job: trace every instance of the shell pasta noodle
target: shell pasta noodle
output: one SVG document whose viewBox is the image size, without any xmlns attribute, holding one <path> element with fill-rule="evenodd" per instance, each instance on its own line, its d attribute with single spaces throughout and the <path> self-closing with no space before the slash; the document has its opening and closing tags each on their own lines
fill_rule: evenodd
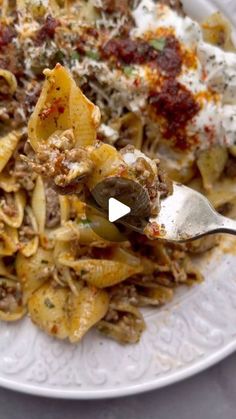
<svg viewBox="0 0 236 419">
<path fill-rule="evenodd" d="M 48 335 L 74 343 L 79 342 L 93 326 L 105 336 L 125 344 L 137 343 L 146 327 L 142 309 L 148 306 L 155 310 L 172 301 L 177 287 L 198 285 L 204 278 L 194 262 L 194 254 L 199 256 L 218 244 L 220 239 L 216 236 L 181 245 L 163 242 L 154 235 L 150 237 L 121 229 L 109 222 L 101 212 L 85 206 L 85 193 L 92 190 L 101 182 L 114 176 L 137 182 L 146 191 L 153 215 L 157 215 L 163 198 L 172 193 L 172 180 L 182 182 L 204 193 L 216 208 L 225 214 L 234 209 L 236 200 L 236 57 L 230 24 L 219 12 L 208 17 L 201 25 L 184 15 L 179 1 L 155 2 L 151 0 L 136 2 L 114 2 L 110 0 L 33 0 L 1 0 L 0 9 L 0 321 L 13 322 L 29 316 L 33 323 Z"/>
</svg>

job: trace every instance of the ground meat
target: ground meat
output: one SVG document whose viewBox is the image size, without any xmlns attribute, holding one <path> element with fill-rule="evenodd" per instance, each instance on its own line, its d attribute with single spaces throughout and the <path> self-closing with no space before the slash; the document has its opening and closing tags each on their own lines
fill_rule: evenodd
<svg viewBox="0 0 236 419">
<path fill-rule="evenodd" d="M 6 294 L 6 296 L 4 298 L 0 299 L 0 310 L 5 311 L 5 312 L 10 311 L 10 312 L 16 310 L 18 306 L 15 299 L 13 295 L 10 294 Z"/>
<path fill-rule="evenodd" d="M 138 296 L 137 291 L 135 285 L 131 284 L 127 285 L 121 284 L 123 285 L 118 285 L 111 288 L 110 291 L 111 303 L 119 302 L 123 301 L 121 302 L 128 304 L 132 304 L 137 305 L 138 303 Z M 109 311 L 106 316 L 107 321 L 107 316 L 109 315 Z M 113 310 L 111 309 L 111 311 L 115 311 Z"/>
<path fill-rule="evenodd" d="M 21 295 L 20 284 L 18 283 L 14 284 L 14 287 L 7 284 L 7 279 L 6 282 L 2 281 L 0 285 L 0 310 L 4 311 L 5 312 L 13 312 L 17 309 L 20 304 L 21 306 Z"/>
<path fill-rule="evenodd" d="M 6 193 L 2 199 L 1 197 L 0 204 L 1 202 L 1 207 L 3 211 L 7 216 L 12 217 L 16 216 L 17 214 L 17 209 L 15 205 L 14 196 L 14 195 L 10 193 Z"/>
<path fill-rule="evenodd" d="M 23 225 L 19 231 L 19 236 L 21 244 L 22 243 L 26 243 L 30 240 L 34 238 L 36 234 L 32 227 L 28 226 L 30 225 L 25 225 L 24 227 Z"/>
<path fill-rule="evenodd" d="M 19 103 L 21 104 L 26 117 L 29 117 L 33 111 L 36 104 L 41 91 L 41 87 L 39 83 L 38 83 L 34 85 L 32 84 L 30 85 L 30 89 L 21 88 L 21 89 L 18 88 L 15 94 L 15 96 L 19 107 Z"/>
<path fill-rule="evenodd" d="M 168 176 L 164 170 L 162 170 L 159 166 L 158 177 L 158 190 L 160 193 L 160 197 L 161 199 L 170 195 L 173 193 L 173 185 L 172 181 Z"/>
<path fill-rule="evenodd" d="M 81 147 L 74 148 L 74 135 L 72 130 L 68 130 L 63 132 L 55 132 L 50 138 L 47 145 L 42 144 L 39 149 L 36 155 L 29 159 L 25 159 L 32 170 L 46 178 L 53 184 L 55 189 L 61 194 L 75 193 L 81 190 L 80 186 L 86 177 L 90 174 L 93 167 L 93 164 L 89 157 L 89 153 L 85 148 Z"/>
<path fill-rule="evenodd" d="M 134 40 L 128 37 L 124 38 L 115 38 L 111 39 L 103 45 L 101 46 L 100 51 L 103 58 L 109 60 L 115 61 L 116 66 L 138 64 L 149 64 L 151 68 L 156 67 L 165 75 L 175 77 L 181 72 L 182 62 L 181 50 L 179 42 L 173 35 L 166 36 L 163 44 L 163 48 L 159 50 L 154 47 L 150 42 L 138 39 Z"/>
<path fill-rule="evenodd" d="M 46 227 L 48 228 L 52 228 L 58 226 L 60 223 L 60 207 L 58 195 L 56 191 L 49 185 L 45 183 L 46 205 Z"/>
<path fill-rule="evenodd" d="M 53 39 L 55 34 L 56 29 L 59 25 L 60 27 L 60 21 L 54 18 L 50 15 L 49 14 L 46 18 L 44 25 L 41 28 L 38 32 L 36 36 L 36 44 L 38 44 L 40 45 L 48 39 Z"/>
<path fill-rule="evenodd" d="M 18 155 L 15 159 L 14 164 L 11 170 L 10 169 L 10 174 L 15 178 L 18 184 L 22 186 L 22 188 L 28 190 L 26 191 L 30 191 L 33 190 L 35 183 L 36 177 L 37 177 L 36 173 L 32 171 L 32 170 L 26 162 Z"/>
<path fill-rule="evenodd" d="M 190 120 L 199 112 L 200 108 L 199 104 L 196 101 L 191 91 L 181 84 L 174 78 L 167 78 L 164 82 L 160 91 L 152 91 L 149 95 L 149 102 L 156 115 L 159 116 L 164 117 L 166 121 L 166 127 L 164 128 L 162 133 L 164 138 L 173 140 L 176 147 L 182 150 L 190 149 L 192 145 L 191 141 L 195 141 L 194 137 L 190 139 L 186 134 L 186 127 Z"/>
<path fill-rule="evenodd" d="M 145 184 L 146 184 L 153 181 L 154 179 L 154 174 L 152 169 L 146 159 L 142 157 L 139 157 L 136 161 L 134 165 L 135 170 L 137 177 L 138 181 L 139 179 L 141 183 L 145 182 Z"/>
<path fill-rule="evenodd" d="M 16 32 L 13 26 L 8 26 L 1 24 L 0 25 L 0 49 L 2 49 L 10 44 L 13 39 L 16 35 Z"/>
<path fill-rule="evenodd" d="M 23 56 L 23 52 L 18 50 L 14 44 L 9 44 L 2 52 L 0 49 L 0 68 L 5 69 L 11 72 L 18 78 L 22 77 L 24 74 L 24 70 L 23 65 L 24 61 Z"/>
</svg>

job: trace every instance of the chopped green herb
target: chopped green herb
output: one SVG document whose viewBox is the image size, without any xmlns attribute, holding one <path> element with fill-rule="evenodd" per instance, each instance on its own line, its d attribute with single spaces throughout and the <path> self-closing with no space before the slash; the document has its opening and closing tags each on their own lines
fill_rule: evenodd
<svg viewBox="0 0 236 419">
<path fill-rule="evenodd" d="M 89 51 L 86 51 L 86 56 L 96 61 L 98 61 L 100 59 L 100 55 L 98 51 L 91 50 L 87 50 Z"/>
<path fill-rule="evenodd" d="M 126 76 L 127 74 L 128 78 L 130 76 L 133 74 L 135 69 L 131 66 L 125 66 L 124 68 L 123 66 L 123 70 Z"/>
<path fill-rule="evenodd" d="M 159 51 L 163 51 L 164 47 L 165 49 L 166 43 L 166 39 L 164 38 L 160 38 L 156 39 L 153 39 L 149 41 L 149 44 L 155 49 Z"/>
<path fill-rule="evenodd" d="M 72 51 L 71 55 L 71 59 L 74 60 L 79 60 L 80 58 L 80 54 L 76 51 Z"/>
<path fill-rule="evenodd" d="M 49 298 L 45 298 L 44 303 L 47 308 L 51 309 L 55 307 L 55 306 L 51 301 Z"/>
</svg>

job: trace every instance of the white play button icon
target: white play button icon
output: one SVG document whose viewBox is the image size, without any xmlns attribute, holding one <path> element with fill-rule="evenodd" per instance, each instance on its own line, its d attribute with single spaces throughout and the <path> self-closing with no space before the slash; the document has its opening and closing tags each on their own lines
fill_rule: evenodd
<svg viewBox="0 0 236 419">
<path fill-rule="evenodd" d="M 109 198 L 108 207 L 108 214 L 109 220 L 110 222 L 114 222 L 131 212 L 131 211 L 130 207 L 126 205 L 114 198 Z"/>
</svg>

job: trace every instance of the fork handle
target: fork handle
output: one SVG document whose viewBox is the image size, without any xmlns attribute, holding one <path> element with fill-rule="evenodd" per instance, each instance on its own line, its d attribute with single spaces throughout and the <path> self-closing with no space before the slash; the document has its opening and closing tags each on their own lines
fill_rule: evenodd
<svg viewBox="0 0 236 419">
<path fill-rule="evenodd" d="M 216 227 L 215 231 L 225 233 L 236 235 L 236 221 L 226 217 L 222 216 L 218 214 L 217 216 L 217 220 Z"/>
</svg>

